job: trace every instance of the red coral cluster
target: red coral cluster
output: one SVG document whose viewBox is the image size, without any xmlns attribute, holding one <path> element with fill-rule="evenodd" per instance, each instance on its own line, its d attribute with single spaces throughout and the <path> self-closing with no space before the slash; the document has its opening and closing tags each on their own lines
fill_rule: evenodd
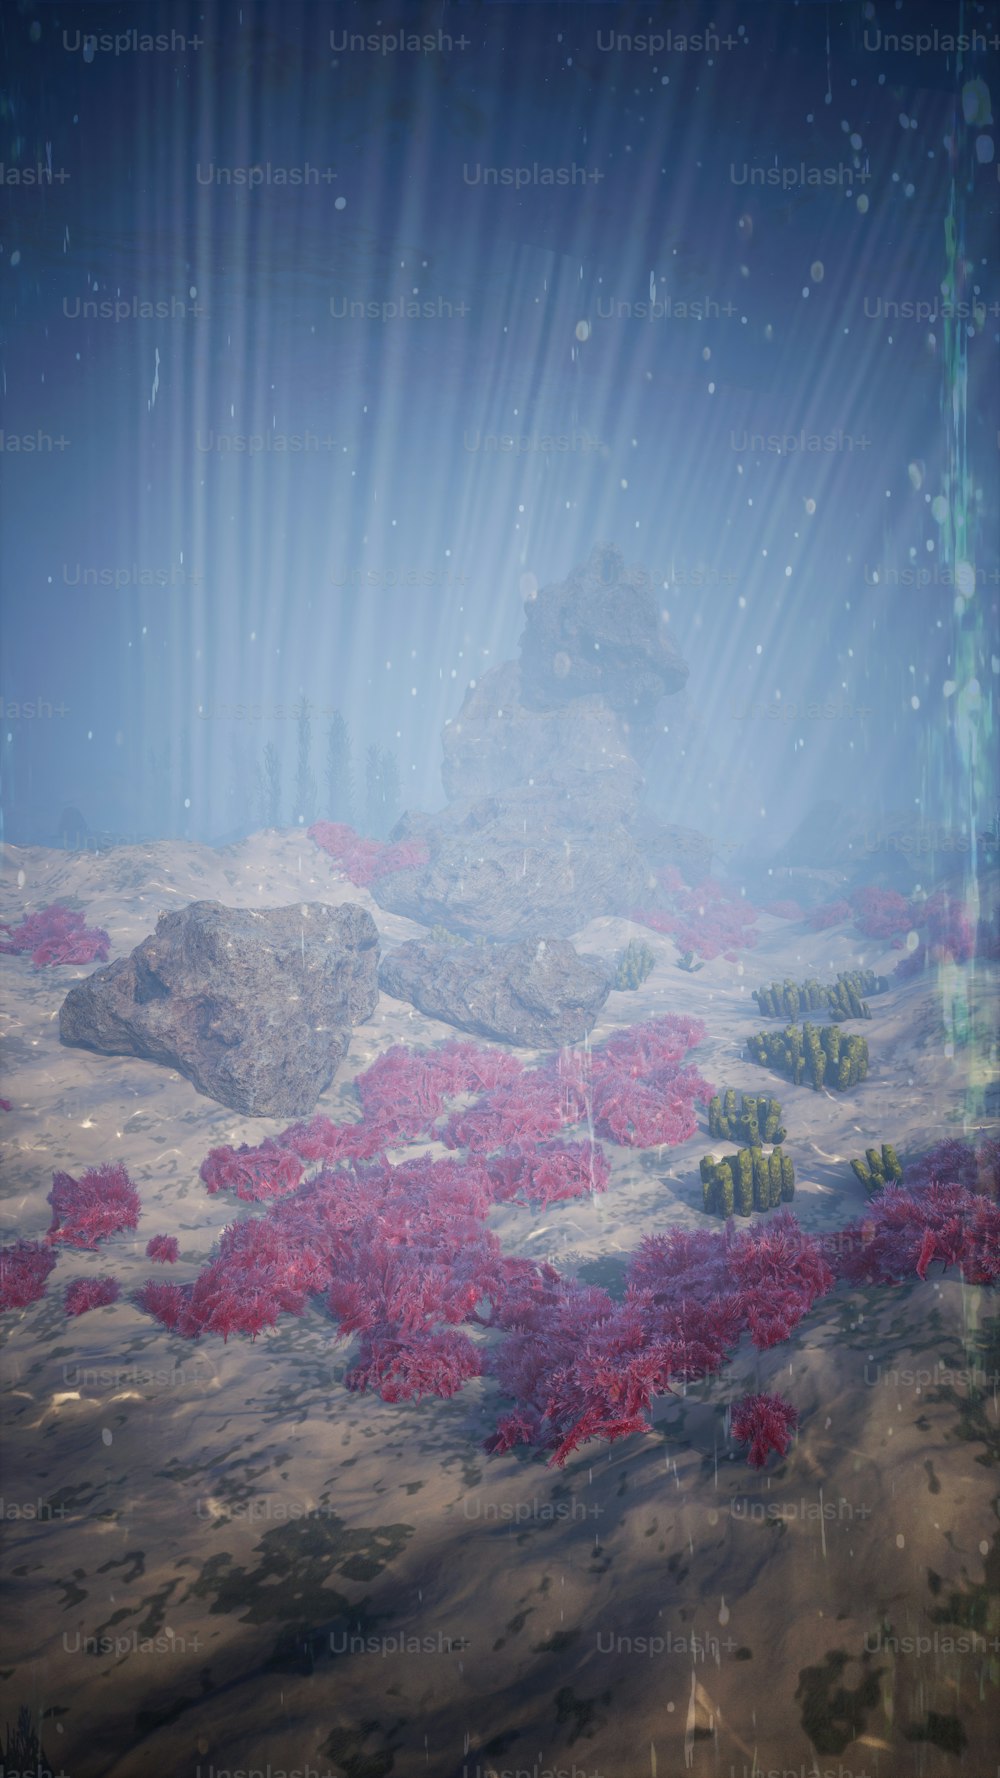
<svg viewBox="0 0 1000 1778">
<path fill-rule="evenodd" d="M 28 1306 L 45 1295 L 47 1277 L 56 1264 L 55 1256 L 38 1242 L 22 1240 L 16 1243 L 0 1248 L 0 1312 Z"/>
<path fill-rule="evenodd" d="M 792 1441 L 792 1434 L 798 1423 L 798 1413 L 792 1405 L 779 1396 L 761 1393 L 746 1396 L 733 1405 L 731 1412 L 731 1430 L 735 1441 L 751 1445 L 746 1459 L 750 1466 L 759 1468 L 765 1466 L 770 1451 L 774 1450 L 781 1456 L 786 1455 Z"/>
<path fill-rule="evenodd" d="M 894 890 L 867 885 L 851 893 L 850 901 L 856 929 L 864 936 L 877 940 L 891 940 L 910 930 L 914 922 L 910 904 L 906 898 Z"/>
<path fill-rule="evenodd" d="M 45 1238 L 49 1244 L 61 1243 L 79 1248 L 92 1249 L 103 1239 L 122 1230 L 137 1227 L 141 1206 L 139 1197 L 122 1163 L 106 1163 L 98 1167 L 89 1169 L 77 1180 L 63 1172 L 56 1172 L 48 1199 L 52 1207 L 52 1221 Z"/>
<path fill-rule="evenodd" d="M 176 1263 L 179 1253 L 179 1244 L 176 1237 L 164 1235 L 153 1236 L 148 1242 L 145 1251 L 147 1257 L 159 1263 Z"/>
<path fill-rule="evenodd" d="M 80 1278 L 72 1281 L 66 1288 L 64 1301 L 66 1317 L 74 1317 L 93 1309 L 116 1302 L 121 1294 L 118 1281 L 109 1275 L 96 1278 Z"/>
<path fill-rule="evenodd" d="M 687 887 L 674 866 L 658 872 L 662 906 L 645 910 L 633 910 L 631 917 L 655 931 L 670 935 L 680 949 L 710 961 L 722 954 L 728 961 L 737 961 L 738 951 L 756 946 L 758 935 L 752 930 L 758 917 L 757 909 L 734 895 L 715 879 L 706 877 L 695 889 Z"/>
<path fill-rule="evenodd" d="M 959 1266 L 966 1283 L 985 1285 L 1000 1284 L 1000 1206 L 960 1185 L 935 1183 L 916 1193 L 900 1186 L 887 1186 L 873 1201 L 868 1213 L 835 1236 L 840 1274 L 854 1284 L 896 1284 L 915 1274 L 924 1279 L 932 1262 L 940 1260 L 945 1267 Z"/>
<path fill-rule="evenodd" d="M 269 1138 L 257 1147 L 242 1146 L 237 1150 L 227 1146 L 213 1148 L 200 1168 L 200 1175 L 211 1195 L 226 1189 L 235 1190 L 237 1196 L 246 1201 L 261 1201 L 291 1190 L 299 1183 L 304 1169 L 302 1161 L 286 1147 Z"/>
<path fill-rule="evenodd" d="M 310 838 L 331 857 L 338 868 L 357 886 L 367 887 L 384 876 L 407 869 L 418 868 L 427 862 L 429 853 L 423 841 L 382 842 L 360 836 L 347 824 L 316 821 L 307 830 Z"/>
<path fill-rule="evenodd" d="M 0 921 L 0 930 L 9 936 L 0 941 L 0 953 L 12 954 L 30 952 L 35 967 L 60 964 L 82 964 L 97 960 L 104 961 L 109 956 L 110 940 L 108 933 L 102 929 L 86 927 L 84 914 L 70 909 L 60 904 L 51 904 L 24 918 L 16 927 Z"/>
<path fill-rule="evenodd" d="M 957 1184 L 968 1190 L 1000 1201 L 1000 1139 L 984 1137 L 976 1143 L 958 1138 L 946 1139 L 914 1162 L 907 1162 L 905 1169 L 905 1182 L 908 1191 L 921 1190 L 931 1185 Z"/>
<path fill-rule="evenodd" d="M 648 1428 L 652 1400 L 682 1382 L 716 1372 L 746 1332 L 761 1350 L 786 1337 L 819 1296 L 833 1287 L 834 1277 L 816 1241 L 804 1234 L 790 1212 L 780 1212 L 769 1222 L 744 1230 L 682 1232 L 646 1238 L 629 1266 L 625 1301 L 617 1305 L 605 1292 L 568 1281 L 546 1265 L 511 1281 L 496 1311 L 496 1324 L 509 1332 L 491 1364 L 503 1390 L 518 1403 L 500 1422 L 488 1448 L 503 1451 L 523 1442 L 552 1449 L 551 1464 L 560 1465 L 584 1442 L 597 1436 L 609 1440 Z"/>
</svg>

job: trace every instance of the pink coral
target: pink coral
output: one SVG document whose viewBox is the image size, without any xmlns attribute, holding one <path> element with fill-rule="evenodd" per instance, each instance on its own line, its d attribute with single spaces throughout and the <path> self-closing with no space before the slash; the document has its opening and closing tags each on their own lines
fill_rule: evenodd
<svg viewBox="0 0 1000 1778">
<path fill-rule="evenodd" d="M 933 1184 L 958 1184 L 969 1190 L 1000 1200 L 1000 1140 L 984 1137 L 977 1142 L 955 1138 L 946 1139 L 915 1161 L 908 1161 L 905 1168 L 905 1183 L 908 1191 L 917 1191 Z"/>
<path fill-rule="evenodd" d="M 48 1199 L 53 1211 L 51 1224 L 45 1238 L 48 1243 L 62 1243 L 80 1248 L 94 1249 L 99 1241 L 119 1231 L 137 1226 L 141 1206 L 139 1197 L 122 1163 L 106 1163 L 98 1167 L 89 1169 L 77 1180 L 63 1172 L 56 1172 Z"/>
<path fill-rule="evenodd" d="M 239 1198 L 250 1201 L 259 1201 L 290 1191 L 298 1184 L 304 1170 L 303 1164 L 289 1148 L 267 1137 L 264 1142 L 256 1147 L 243 1146 L 237 1149 L 227 1146 L 213 1148 L 200 1168 L 200 1175 L 211 1195 L 226 1189 L 234 1190 Z"/>
<path fill-rule="evenodd" d="M 797 1410 L 781 1397 L 771 1394 L 750 1394 L 734 1404 L 731 1411 L 731 1425 L 733 1437 L 737 1442 L 751 1444 L 746 1461 L 753 1467 L 764 1467 L 772 1450 L 783 1456 L 787 1454 L 792 1441 L 792 1433 L 798 1422 Z"/>
<path fill-rule="evenodd" d="M 65 1312 L 68 1317 L 75 1317 L 92 1309 L 116 1302 L 121 1294 L 118 1281 L 109 1275 L 96 1278 L 81 1278 L 71 1281 L 65 1291 Z"/>
<path fill-rule="evenodd" d="M 0 942 L 0 952 L 11 953 L 31 952 L 35 967 L 59 964 L 78 964 L 107 959 L 110 945 L 109 934 L 102 929 L 85 927 L 85 915 L 59 904 L 51 904 L 24 918 L 16 928 L 0 921 L 0 929 L 10 936 Z"/>
<path fill-rule="evenodd" d="M 659 932 L 672 936 L 680 949 L 710 960 L 722 954 L 728 961 L 736 961 L 738 950 L 755 947 L 758 937 L 752 929 L 758 917 L 756 909 L 712 878 L 705 878 L 695 889 L 677 882 L 677 871 L 670 868 L 657 874 L 665 907 L 633 911 L 632 918 Z"/>
<path fill-rule="evenodd" d="M 945 1267 L 958 1266 L 967 1283 L 989 1285 L 1000 1283 L 1000 1206 L 958 1184 L 934 1184 L 916 1193 L 900 1186 L 888 1185 L 873 1201 L 867 1214 L 838 1233 L 836 1241 L 840 1274 L 854 1284 L 896 1284 L 915 1274 L 924 1279 L 932 1262 L 941 1261 Z"/>
<path fill-rule="evenodd" d="M 175 1263 L 179 1253 L 179 1244 L 176 1237 L 164 1235 L 158 1235 L 151 1238 L 147 1244 L 145 1252 L 148 1258 L 161 1263 Z"/>
<path fill-rule="evenodd" d="M 307 830 L 310 838 L 331 857 L 340 870 L 356 885 L 366 887 L 384 876 L 423 865 L 430 855 L 423 841 L 382 842 L 359 836 L 349 825 L 318 821 Z"/>
<path fill-rule="evenodd" d="M 47 1277 L 56 1264 L 56 1256 L 37 1242 L 22 1240 L 17 1243 L 0 1248 L 0 1312 L 25 1307 L 38 1300 L 45 1294 Z"/>
<path fill-rule="evenodd" d="M 909 930 L 914 923 L 909 901 L 896 891 L 869 885 L 855 891 L 850 898 L 856 928 L 862 935 L 878 940 L 890 940 Z"/>
</svg>

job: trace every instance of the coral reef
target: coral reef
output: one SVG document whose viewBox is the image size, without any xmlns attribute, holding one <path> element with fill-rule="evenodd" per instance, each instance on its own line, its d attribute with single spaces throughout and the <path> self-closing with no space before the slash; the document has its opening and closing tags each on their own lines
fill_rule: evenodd
<svg viewBox="0 0 1000 1778">
<path fill-rule="evenodd" d="M 906 1163 L 907 1188 L 913 1193 L 932 1185 L 958 1184 L 967 1190 L 1000 1200 L 1000 1140 L 983 1136 L 979 1141 L 950 1138 L 937 1145 L 915 1161 Z"/>
<path fill-rule="evenodd" d="M 793 1162 L 780 1147 L 775 1147 L 768 1156 L 758 1146 L 741 1149 L 734 1155 L 715 1160 L 712 1156 L 704 1156 L 699 1164 L 703 1190 L 703 1207 L 706 1213 L 728 1218 L 735 1214 L 748 1216 L 754 1211 L 768 1211 L 793 1200 L 795 1188 Z"/>
<path fill-rule="evenodd" d="M 816 1091 L 826 1086 L 845 1092 L 868 1075 L 868 1042 L 860 1036 L 842 1037 L 838 1025 L 825 1026 L 818 1030 L 808 1022 L 801 1028 L 789 1025 L 783 1033 L 761 1032 L 747 1038 L 747 1050 L 752 1059 L 788 1077 L 797 1085 L 807 1078 Z"/>
<path fill-rule="evenodd" d="M 772 1449 L 780 1456 L 786 1455 L 791 1445 L 793 1432 L 798 1422 L 798 1414 L 795 1408 L 780 1396 L 758 1393 L 743 1397 L 731 1408 L 731 1428 L 733 1437 L 737 1442 L 751 1445 L 746 1460 L 751 1467 L 759 1468 L 764 1466 Z"/>
<path fill-rule="evenodd" d="M 651 948 L 643 942 L 631 939 L 617 962 L 612 983 L 613 989 L 617 991 L 634 991 L 638 989 L 655 967 L 655 957 Z"/>
<path fill-rule="evenodd" d="M 1000 1280 L 1000 1205 L 957 1184 L 932 1184 L 918 1192 L 890 1183 L 874 1198 L 865 1216 L 837 1233 L 838 1269 L 844 1278 L 855 1284 L 898 1284 L 915 1273 L 923 1279 L 934 1261 L 960 1267 L 965 1283 L 995 1286 Z"/>
<path fill-rule="evenodd" d="M 850 1164 L 855 1175 L 870 1197 L 890 1183 L 901 1183 L 903 1179 L 903 1170 L 893 1145 L 883 1143 L 880 1150 L 870 1146 L 866 1151 L 866 1159 L 853 1158 Z"/>
<path fill-rule="evenodd" d="M 106 1163 L 87 1170 L 78 1181 L 65 1172 L 56 1172 L 47 1200 L 52 1205 L 52 1221 L 45 1238 L 49 1244 L 60 1243 L 83 1249 L 94 1249 L 100 1241 L 123 1230 L 137 1226 L 141 1207 L 139 1196 L 122 1163 Z"/>
<path fill-rule="evenodd" d="M 234 1190 L 238 1197 L 246 1201 L 260 1201 L 293 1189 L 300 1182 L 304 1169 L 302 1161 L 286 1147 L 269 1138 L 257 1147 L 244 1146 L 236 1150 L 224 1145 L 212 1149 L 200 1168 L 200 1175 L 210 1194 L 214 1195 L 223 1190 Z"/>
<path fill-rule="evenodd" d="M 835 1018 L 871 1018 L 870 1011 L 862 995 L 883 993 L 888 987 L 887 979 L 870 970 L 839 974 L 835 984 L 822 984 L 816 978 L 797 983 L 787 977 L 783 985 L 776 982 L 752 992 L 761 1015 L 798 1019 L 800 1012 L 821 1009 L 829 1010 Z"/>
<path fill-rule="evenodd" d="M 147 1257 L 160 1263 L 175 1263 L 179 1254 L 179 1244 L 176 1236 L 158 1235 L 153 1237 L 148 1241 L 145 1251 Z"/>
<path fill-rule="evenodd" d="M 426 846 L 420 840 L 408 840 L 392 843 L 363 837 L 347 824 L 317 821 L 307 828 L 308 836 L 331 858 L 336 866 L 355 886 L 368 887 L 385 877 L 401 871 L 416 869 L 426 864 L 429 854 Z"/>
<path fill-rule="evenodd" d="M 13 1244 L 0 1248 L 0 1312 L 28 1306 L 45 1295 L 47 1277 L 56 1264 L 56 1256 L 38 1242 L 21 1240 Z"/>
<path fill-rule="evenodd" d="M 108 1275 L 95 1278 L 79 1278 L 71 1281 L 66 1288 L 64 1301 L 66 1316 L 75 1317 L 92 1309 L 117 1302 L 120 1295 L 120 1285 L 116 1279 Z"/>
<path fill-rule="evenodd" d="M 730 896 L 717 879 L 705 878 L 697 887 L 688 888 L 676 867 L 668 866 L 657 873 L 662 906 L 631 910 L 631 918 L 655 931 L 671 936 L 680 949 L 709 961 L 721 955 L 728 961 L 738 961 L 738 951 L 756 946 L 757 937 L 752 929 L 757 919 L 757 910 L 744 900 Z"/>
<path fill-rule="evenodd" d="M 109 956 L 110 940 L 108 933 L 102 929 L 86 927 L 84 914 L 58 904 L 49 904 L 21 921 L 16 927 L 0 921 L 0 931 L 9 935 L 0 941 L 0 953 L 14 954 L 29 952 L 36 967 L 64 964 L 82 964 L 97 960 L 104 961 Z"/>
<path fill-rule="evenodd" d="M 787 1133 L 781 1122 L 781 1106 L 774 1098 L 741 1094 L 738 1109 L 735 1092 L 728 1090 L 722 1096 L 715 1094 L 710 1101 L 708 1108 L 709 1133 L 713 1136 L 727 1140 L 742 1141 L 755 1148 L 763 1144 L 779 1144 L 785 1140 Z"/>
</svg>

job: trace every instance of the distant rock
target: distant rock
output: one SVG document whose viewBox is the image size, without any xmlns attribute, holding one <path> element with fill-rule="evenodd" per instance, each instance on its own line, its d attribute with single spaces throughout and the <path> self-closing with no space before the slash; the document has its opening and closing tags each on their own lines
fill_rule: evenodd
<svg viewBox="0 0 1000 1778">
<path fill-rule="evenodd" d="M 655 879 L 627 828 L 596 807 L 568 809 L 566 800 L 545 787 L 452 806 L 438 815 L 405 817 L 393 831 L 393 839 L 423 837 L 430 853 L 428 864 L 386 876 L 373 883 L 371 893 L 382 908 L 431 926 L 440 923 L 461 934 L 507 940 L 533 936 L 540 931 L 566 938 L 599 914 L 626 914 L 647 899 Z"/>
<path fill-rule="evenodd" d="M 626 722 L 631 752 L 640 761 L 653 739 L 652 717 L 661 698 L 680 691 L 688 679 L 688 667 L 665 632 L 651 577 L 642 569 L 626 568 L 621 552 L 609 545 L 597 545 L 584 566 L 574 569 L 566 581 L 547 585 L 525 603 L 526 622 L 520 645 L 522 698 L 528 708 L 551 710 L 595 693 Z"/>
<path fill-rule="evenodd" d="M 471 1033 L 535 1049 L 554 1048 L 580 1040 L 592 1029 L 611 988 L 608 967 L 597 957 L 580 954 L 566 940 L 552 938 L 500 945 L 445 944 L 417 941 L 407 942 L 384 957 L 379 971 L 379 986 L 393 997 L 410 1003 L 426 1014 Z"/>
<path fill-rule="evenodd" d="M 637 805 L 643 782 L 642 773 L 631 753 L 620 720 L 600 695 L 583 696 L 552 710 L 528 709 L 521 698 L 521 673 L 517 663 L 509 660 L 494 668 L 468 690 L 458 716 L 444 728 L 442 780 L 449 802 L 542 787 L 566 803 L 567 817 L 575 823 L 599 815 L 624 821 Z"/>
<path fill-rule="evenodd" d="M 61 1041 L 105 1054 L 140 1057 L 179 1069 L 199 1091 L 241 1113 L 257 1116 L 299 1116 L 311 1113 L 347 1050 L 352 1026 L 370 1016 L 377 1002 L 378 931 L 368 911 L 353 903 L 332 907 L 317 903 L 258 910 L 234 909 L 208 900 L 160 916 L 155 931 L 131 952 L 72 987 L 60 1011 Z"/>
</svg>

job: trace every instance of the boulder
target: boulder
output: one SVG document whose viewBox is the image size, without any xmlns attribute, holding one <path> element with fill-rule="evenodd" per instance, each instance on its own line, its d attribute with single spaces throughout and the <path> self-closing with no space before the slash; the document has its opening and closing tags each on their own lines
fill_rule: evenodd
<svg viewBox="0 0 1000 1778">
<path fill-rule="evenodd" d="M 521 699 L 521 674 L 517 663 L 509 660 L 494 668 L 468 690 L 458 716 L 443 729 L 442 781 L 449 802 L 542 787 L 563 801 L 568 819 L 590 824 L 595 817 L 623 820 L 637 807 L 643 776 L 629 749 L 619 718 L 599 694 L 580 697 L 553 710 L 528 709 Z"/>
<path fill-rule="evenodd" d="M 608 967 L 598 958 L 578 953 L 567 940 L 551 938 L 499 945 L 446 944 L 410 940 L 383 958 L 379 973 L 379 986 L 394 998 L 409 1002 L 423 1013 L 474 1034 L 535 1049 L 558 1048 L 582 1039 L 593 1027 L 611 988 Z"/>
<path fill-rule="evenodd" d="M 393 839 L 422 837 L 430 853 L 427 864 L 382 877 L 371 886 L 380 907 L 430 926 L 440 923 L 459 934 L 505 940 L 535 936 L 541 931 L 566 938 L 599 914 L 623 914 L 647 900 L 655 879 L 626 827 L 591 810 L 586 826 L 573 821 L 566 799 L 543 788 L 456 805 L 434 816 L 408 816 L 394 829 Z"/>
<path fill-rule="evenodd" d="M 353 903 L 333 907 L 318 903 L 257 910 L 228 908 L 214 901 L 199 901 L 160 916 L 155 931 L 126 957 L 98 970 L 71 989 L 60 1010 L 60 1037 L 66 1043 L 106 1054 L 142 1057 L 178 1069 L 204 1094 L 246 1115 L 289 1117 L 308 1115 L 330 1082 L 348 1046 L 351 1027 L 371 1014 L 377 1002 L 378 931 L 368 911 Z"/>
</svg>

